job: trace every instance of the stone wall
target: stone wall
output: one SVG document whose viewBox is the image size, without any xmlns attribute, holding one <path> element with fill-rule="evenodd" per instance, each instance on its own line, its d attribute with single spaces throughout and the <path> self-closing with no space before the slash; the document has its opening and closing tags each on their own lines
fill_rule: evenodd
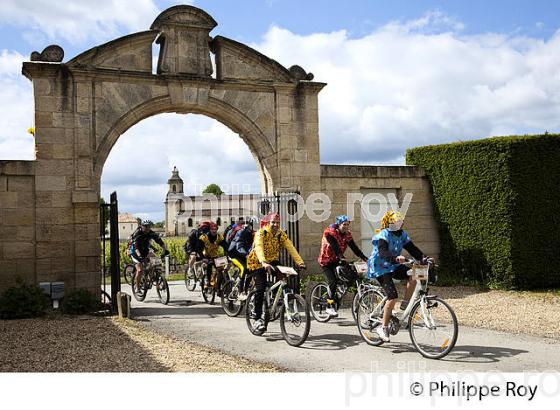
<svg viewBox="0 0 560 410">
<path fill-rule="evenodd" d="M 347 193 L 361 193 L 365 195 L 376 192 L 385 195 L 389 192 L 395 192 L 400 205 L 408 192 L 412 194 L 412 200 L 406 214 L 405 228 L 413 240 L 424 253 L 437 258 L 439 254 L 439 237 L 437 225 L 434 218 L 430 183 L 421 168 L 408 166 L 364 166 L 342 165 L 321 165 L 321 191 L 328 195 L 333 203 L 331 220 L 337 215 L 351 212 L 347 207 Z M 362 234 L 362 216 L 360 210 L 360 202 L 355 202 L 354 211 L 355 218 L 352 224 L 352 230 L 357 243 Z M 371 221 L 376 229 L 379 225 L 379 221 Z M 364 232 L 364 236 L 370 237 L 373 232 Z"/>
<path fill-rule="evenodd" d="M 0 291 L 15 284 L 17 276 L 29 283 L 33 283 L 36 279 L 35 262 L 35 204 L 34 185 L 35 163 L 31 161 L 0 161 Z"/>
</svg>

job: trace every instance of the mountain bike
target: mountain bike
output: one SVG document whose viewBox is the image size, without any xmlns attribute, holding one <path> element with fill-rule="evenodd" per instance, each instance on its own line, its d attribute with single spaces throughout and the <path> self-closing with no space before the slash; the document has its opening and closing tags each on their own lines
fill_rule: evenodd
<svg viewBox="0 0 560 410">
<path fill-rule="evenodd" d="M 163 274 L 163 265 L 162 258 L 154 257 L 145 258 L 142 262 L 143 268 L 143 273 L 140 280 L 140 286 L 137 288 L 136 279 L 138 272 L 135 272 L 131 283 L 133 296 L 138 301 L 144 301 L 148 291 L 154 284 L 156 289 L 159 300 L 162 304 L 167 305 L 170 297 L 169 292 L 169 286 Z"/>
<path fill-rule="evenodd" d="M 187 290 L 194 291 L 196 288 L 197 283 L 201 283 L 202 277 L 204 276 L 206 268 L 204 261 L 197 261 L 193 263 L 192 267 L 190 267 L 187 260 L 187 263 L 184 275 L 184 279 Z"/>
<path fill-rule="evenodd" d="M 391 335 L 396 335 L 402 327 L 407 328 L 412 342 L 416 350 L 425 358 L 438 359 L 447 355 L 454 348 L 458 335 L 458 322 L 454 312 L 447 302 L 435 295 L 429 295 L 428 283 L 435 283 L 435 278 L 430 280 L 430 271 L 433 267 L 431 263 L 421 264 L 413 260 L 409 260 L 405 263 L 410 269 L 407 274 L 417 280 L 416 287 L 407 307 L 399 318 L 399 313 L 392 315 L 389 324 L 389 331 Z M 384 308 L 387 298 L 385 294 L 377 289 L 369 289 L 358 300 L 357 325 L 360 334 L 367 344 L 378 346 L 384 343 L 375 330 L 382 325 L 382 320 Z"/>
<path fill-rule="evenodd" d="M 351 309 L 353 318 L 356 323 L 356 314 L 359 299 L 366 290 L 371 289 L 374 285 L 368 282 L 364 279 L 367 272 L 367 262 L 358 261 L 351 263 L 341 264 L 336 267 L 335 271 L 337 282 L 335 309 L 339 309 L 343 297 L 351 288 L 355 288 Z M 327 300 L 329 299 L 328 286 L 327 282 L 320 282 L 313 286 L 308 293 L 307 301 L 310 307 L 311 312 L 315 320 L 322 323 L 328 322 L 332 317 L 326 311 L 328 305 Z"/>
<path fill-rule="evenodd" d="M 221 306 L 226 314 L 231 317 L 235 317 L 239 315 L 245 305 L 245 300 L 239 300 L 239 288 L 241 280 L 239 276 L 239 269 L 236 265 L 232 263 L 230 268 L 228 271 L 228 280 L 222 285 Z M 244 279 L 250 282 L 245 284 L 248 294 L 254 287 L 254 282 L 251 276 Z M 249 275 L 248 270 L 245 270 L 245 275 Z"/>
<path fill-rule="evenodd" d="M 276 281 L 268 280 L 264 295 L 263 312 L 265 327 L 271 322 L 279 318 L 282 335 L 285 340 L 289 345 L 297 347 L 304 343 L 309 334 L 311 317 L 306 300 L 300 295 L 295 293 L 294 286 L 289 284 L 290 280 L 288 278 L 297 276 L 298 272 L 291 267 L 279 266 L 275 266 L 275 271 Z M 266 330 L 255 330 L 253 326 L 257 318 L 255 312 L 255 297 L 256 291 L 252 290 L 247 297 L 246 312 L 246 322 L 250 332 L 257 336 L 261 336 Z"/>
<path fill-rule="evenodd" d="M 204 273 L 201 278 L 201 290 L 204 301 L 209 304 L 214 304 L 216 294 L 223 295 L 222 288 L 229 278 L 227 275 L 227 270 L 229 263 L 227 256 L 213 258 L 213 263 L 211 264 L 212 270 L 210 277 L 206 274 L 207 270 L 208 262 L 203 261 L 203 268 Z"/>
</svg>

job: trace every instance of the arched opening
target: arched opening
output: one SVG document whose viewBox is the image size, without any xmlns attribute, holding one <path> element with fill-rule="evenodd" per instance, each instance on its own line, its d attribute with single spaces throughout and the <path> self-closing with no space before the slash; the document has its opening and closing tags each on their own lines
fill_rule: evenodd
<svg viewBox="0 0 560 410">
<path fill-rule="evenodd" d="M 226 126 L 214 119 L 204 115 L 160 113 L 146 118 L 133 125 L 118 137 L 111 149 L 103 168 L 101 183 L 101 196 L 106 197 L 115 189 L 119 196 L 119 211 L 130 213 L 142 219 L 149 219 L 159 224 L 166 236 L 186 235 L 196 222 L 208 218 L 206 206 L 202 209 L 202 215 L 194 215 L 198 198 L 209 184 L 215 184 L 221 187 L 225 194 L 219 201 L 219 208 L 212 218 L 221 228 L 225 215 L 236 219 L 240 216 L 232 212 L 239 212 L 236 201 L 227 199 L 232 195 L 258 195 L 263 191 L 259 168 L 245 140 Z M 175 166 L 183 182 L 166 184 Z M 138 158 L 131 167 L 130 153 Z M 176 186 L 183 186 L 179 191 Z"/>
</svg>

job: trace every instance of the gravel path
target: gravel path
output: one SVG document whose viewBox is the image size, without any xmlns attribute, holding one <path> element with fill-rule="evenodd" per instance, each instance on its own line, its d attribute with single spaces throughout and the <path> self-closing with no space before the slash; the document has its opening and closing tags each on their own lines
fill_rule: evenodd
<svg viewBox="0 0 560 410">
<path fill-rule="evenodd" d="M 190 342 L 181 341 L 169 336 L 164 336 L 143 327 L 132 321 L 123 319 L 85 316 L 81 317 L 60 317 L 45 319 L 36 319 L 0 321 L 0 372 L 275 372 L 283 370 L 271 365 L 259 363 L 231 355 Z"/>
<path fill-rule="evenodd" d="M 442 297 L 449 302 L 455 311 L 461 325 L 499 330 L 517 334 L 525 334 L 560 339 L 560 295 L 550 292 L 538 292 L 501 291 L 495 290 L 485 291 L 470 287 L 431 287 L 430 292 Z"/>
</svg>

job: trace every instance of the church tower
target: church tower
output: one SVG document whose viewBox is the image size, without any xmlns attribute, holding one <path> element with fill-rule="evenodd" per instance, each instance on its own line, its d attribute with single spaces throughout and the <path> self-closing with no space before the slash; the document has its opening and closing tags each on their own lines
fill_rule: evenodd
<svg viewBox="0 0 560 410">
<path fill-rule="evenodd" d="M 168 181 L 168 194 L 183 193 L 183 181 L 179 175 L 179 172 L 176 167 L 174 167 L 171 178 Z"/>
<path fill-rule="evenodd" d="M 171 176 L 168 180 L 168 190 L 165 202 L 165 230 L 167 235 L 176 235 L 178 232 L 176 217 L 177 213 L 176 207 L 178 199 L 181 203 L 184 192 L 183 181 L 179 174 L 178 168 L 174 167 Z"/>
</svg>

